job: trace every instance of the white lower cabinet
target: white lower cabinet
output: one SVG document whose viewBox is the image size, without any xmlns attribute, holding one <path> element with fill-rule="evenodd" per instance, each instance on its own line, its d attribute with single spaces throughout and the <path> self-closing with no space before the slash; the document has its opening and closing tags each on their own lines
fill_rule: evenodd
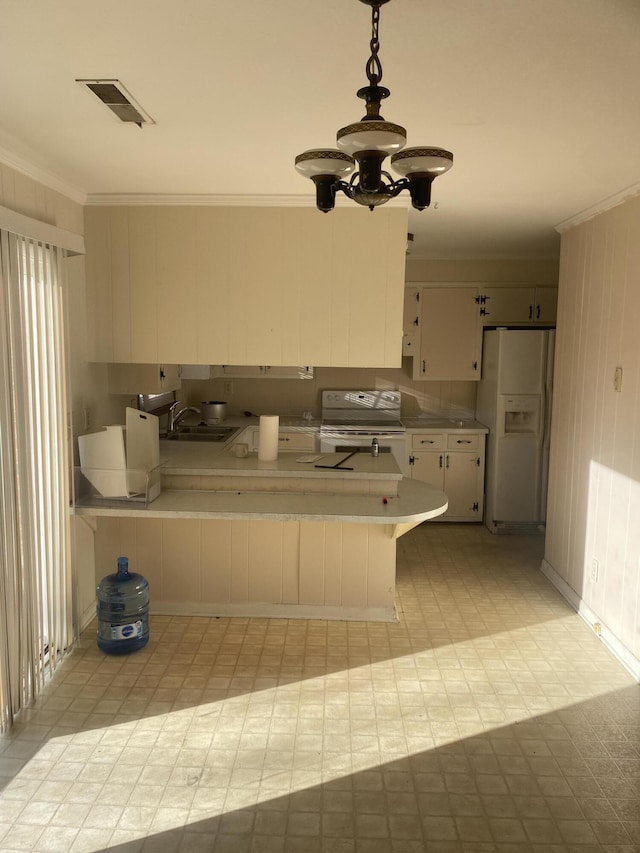
<svg viewBox="0 0 640 853">
<path fill-rule="evenodd" d="M 278 436 L 278 452 L 311 452 L 315 451 L 316 445 L 316 433 L 312 430 L 304 431 L 293 429 L 280 428 Z M 259 447 L 259 427 L 249 427 L 246 432 L 240 436 L 239 441 L 246 442 L 249 446 L 250 452 L 257 452 Z"/>
<path fill-rule="evenodd" d="M 408 432 L 406 476 L 427 483 L 444 491 L 448 498 L 448 511 L 437 520 L 452 521 L 483 521 L 485 434 L 480 432 L 474 433 L 454 431 L 448 432 Z"/>
</svg>

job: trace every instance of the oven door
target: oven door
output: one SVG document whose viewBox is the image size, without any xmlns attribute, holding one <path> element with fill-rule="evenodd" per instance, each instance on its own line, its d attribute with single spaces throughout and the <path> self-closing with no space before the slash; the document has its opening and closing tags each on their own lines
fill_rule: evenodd
<svg viewBox="0 0 640 853">
<path fill-rule="evenodd" d="M 406 442 L 404 433 L 397 433 L 389 434 L 382 432 L 371 431 L 333 430 L 328 431 L 320 429 L 320 452 L 349 452 L 361 448 L 363 452 L 370 451 L 371 445 L 374 438 L 378 438 L 379 448 L 379 453 L 392 453 L 400 471 L 404 474 L 405 466 L 405 450 Z"/>
</svg>

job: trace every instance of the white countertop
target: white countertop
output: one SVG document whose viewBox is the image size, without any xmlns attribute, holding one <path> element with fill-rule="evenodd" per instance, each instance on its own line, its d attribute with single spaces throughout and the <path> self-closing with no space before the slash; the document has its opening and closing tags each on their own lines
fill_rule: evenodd
<svg viewBox="0 0 640 853">
<path fill-rule="evenodd" d="M 147 506 L 133 502 L 112 506 L 98 504 L 74 508 L 77 516 L 105 516 L 178 518 L 262 519 L 292 521 L 337 521 L 359 523 L 415 524 L 441 515 L 447 508 L 447 498 L 445 493 L 418 481 L 403 478 L 398 487 L 398 496 L 390 497 L 318 493 L 197 491 L 191 490 L 162 492 L 159 497 Z"/>
<path fill-rule="evenodd" d="M 401 422 L 406 429 L 432 429 L 452 431 L 458 431 L 489 432 L 488 428 L 483 424 L 473 419 L 456 419 L 424 414 L 412 416 L 401 416 Z M 321 420 L 315 417 L 310 421 L 301 417 L 289 416 L 279 416 L 279 427 L 291 430 L 316 433 L 321 428 Z M 228 417 L 224 420 L 223 425 L 242 427 L 259 427 L 259 415 L 246 416 L 238 415 Z M 196 424 L 200 422 L 199 418 L 194 417 L 184 420 L 185 424 Z"/>
<path fill-rule="evenodd" d="M 320 426 L 320 420 L 315 418 L 310 420 L 297 416 L 279 415 L 279 424 L 280 428 L 316 432 Z M 223 426 L 259 427 L 260 421 L 260 415 L 251 415 L 247 416 L 241 415 L 229 415 L 219 424 Z M 190 416 L 181 422 L 185 424 L 198 424 L 202 422 L 200 416 Z"/>
<path fill-rule="evenodd" d="M 369 453 L 357 453 L 344 462 L 344 468 L 316 468 L 315 465 L 333 465 L 348 454 L 342 453 L 281 452 L 275 462 L 264 462 L 258 459 L 257 453 L 251 453 L 245 458 L 237 458 L 232 455 L 229 442 L 224 445 L 208 442 L 170 441 L 163 439 L 160 443 L 160 459 L 163 475 L 209 475 L 247 477 L 282 477 L 325 478 L 330 477 L 373 480 L 401 480 L 402 474 L 392 454 L 387 453 L 374 457 Z M 297 462 L 301 458 L 322 455 L 316 462 Z"/>
<path fill-rule="evenodd" d="M 420 417 L 403 417 L 402 422 L 406 429 L 412 429 L 444 431 L 460 433 L 471 432 L 476 433 L 480 432 L 485 433 L 489 432 L 488 428 L 483 424 L 474 420 L 462 420 L 428 417 L 422 416 Z"/>
</svg>

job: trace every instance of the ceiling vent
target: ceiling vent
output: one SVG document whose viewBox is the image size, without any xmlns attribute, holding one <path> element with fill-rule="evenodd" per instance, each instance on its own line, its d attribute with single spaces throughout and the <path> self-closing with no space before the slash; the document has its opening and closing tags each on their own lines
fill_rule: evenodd
<svg viewBox="0 0 640 853">
<path fill-rule="evenodd" d="M 79 84 L 94 95 L 123 122 L 136 124 L 140 128 L 146 124 L 154 124 L 153 119 L 138 105 L 119 80 L 113 79 L 77 79 Z"/>
</svg>

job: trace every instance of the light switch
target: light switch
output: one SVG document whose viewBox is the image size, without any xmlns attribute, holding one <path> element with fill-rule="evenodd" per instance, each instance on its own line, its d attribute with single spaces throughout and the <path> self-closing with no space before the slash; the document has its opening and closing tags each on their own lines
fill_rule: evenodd
<svg viewBox="0 0 640 853">
<path fill-rule="evenodd" d="M 614 377 L 614 390 L 620 393 L 622 384 L 622 372 L 623 374 L 622 367 L 617 366 L 615 370 Z"/>
</svg>

